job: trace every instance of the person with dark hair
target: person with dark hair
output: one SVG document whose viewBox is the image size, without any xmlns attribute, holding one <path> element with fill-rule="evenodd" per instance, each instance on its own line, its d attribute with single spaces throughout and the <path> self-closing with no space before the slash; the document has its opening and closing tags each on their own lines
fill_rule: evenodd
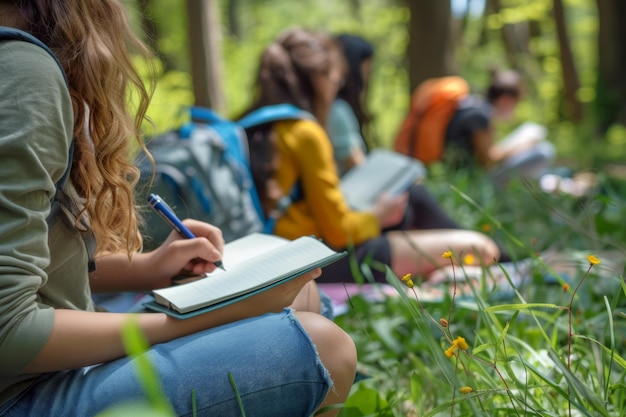
<svg viewBox="0 0 626 417">
<path fill-rule="evenodd" d="M 409 196 L 404 194 L 398 196 L 384 195 L 367 211 L 355 211 L 348 206 L 342 193 L 333 154 L 332 144 L 325 129 L 331 107 L 343 82 L 346 71 L 345 58 L 337 42 L 329 36 L 299 28 L 283 31 L 263 52 L 258 71 L 253 104 L 244 114 L 267 105 L 286 103 L 297 106 L 313 114 L 316 120 L 307 119 L 280 121 L 247 130 L 254 181 L 262 201 L 266 214 L 281 213 L 276 222 L 275 234 L 290 239 L 313 234 L 335 249 L 347 249 L 351 255 L 325 268 L 318 282 L 354 282 L 353 261 L 359 266 L 369 261 L 376 281 L 385 282 L 385 265 L 390 266 L 394 273 L 401 277 L 408 273 L 424 277 L 445 264 L 441 256 L 447 249 L 460 253 L 471 253 L 484 264 L 491 264 L 499 258 L 500 254 L 496 244 L 487 236 L 477 232 L 462 229 L 414 230 L 406 227 L 403 221 Z M 295 187 L 301 192 L 287 207 L 281 206 L 285 196 L 290 196 Z"/>
<path fill-rule="evenodd" d="M 230 305 L 180 321 L 163 313 L 112 313 L 93 304 L 92 291 L 146 291 L 171 285 L 171 279 L 182 269 L 198 274 L 213 271 L 225 245 L 219 228 L 190 218 L 182 221 L 197 238 L 185 239 L 174 230 L 162 245 L 149 253 L 142 250 L 139 207 L 134 204 L 134 188 L 140 172 L 131 162 L 133 146 L 144 147 L 141 130 L 151 94 L 134 65 L 139 56 L 152 59 L 145 46 L 132 31 L 121 0 L 0 0 L 0 160 L 0 370 L 0 415 L 14 417 L 67 416 L 95 416 L 115 406 L 148 402 L 138 370 L 148 362 L 156 371 L 164 397 L 161 406 L 169 405 L 174 415 L 201 415 L 308 416 L 329 405 L 340 404 L 346 400 L 355 377 L 356 351 L 352 339 L 333 322 L 319 314 L 287 308 L 322 271 L 317 270 Z M 125 328 L 134 324 L 149 346 L 141 356 L 129 356 L 124 341 Z M 340 408 L 330 407 L 321 415 L 336 416 Z"/>
<path fill-rule="evenodd" d="M 455 170 L 464 169 L 473 170 L 474 166 L 482 167 L 492 175 L 498 184 L 505 183 L 514 172 L 524 177 L 537 177 L 554 155 L 554 148 L 545 138 L 546 132 L 544 126 L 526 122 L 509 137 L 496 142 L 492 125 L 495 120 L 510 121 L 523 94 L 523 82 L 519 73 L 512 70 L 492 70 L 489 84 L 484 96 L 471 94 L 469 85 L 463 78 L 456 76 L 441 77 L 427 80 L 418 86 L 413 93 L 409 112 L 402 124 L 395 142 L 395 147 L 399 152 L 413 156 L 427 164 L 438 161 L 444 162 L 448 168 Z"/>
<path fill-rule="evenodd" d="M 370 147 L 364 136 L 371 118 L 366 106 L 367 94 L 374 51 L 373 45 L 363 37 L 349 34 L 341 34 L 335 36 L 346 58 L 347 68 L 345 79 L 331 107 L 327 126 L 327 130 L 333 145 L 334 156 L 340 175 L 344 174 L 351 168 L 363 162 L 366 158 Z M 411 229 L 459 229 L 459 225 L 445 213 L 429 192 L 424 184 L 417 183 L 408 188 L 408 202 L 404 220 L 404 224 Z"/>
</svg>

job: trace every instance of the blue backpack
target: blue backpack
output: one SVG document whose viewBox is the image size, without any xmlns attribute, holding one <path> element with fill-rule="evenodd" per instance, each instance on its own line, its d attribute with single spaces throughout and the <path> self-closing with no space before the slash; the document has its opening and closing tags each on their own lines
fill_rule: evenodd
<svg viewBox="0 0 626 417">
<path fill-rule="evenodd" d="M 191 121 L 176 129 L 148 140 L 146 145 L 155 162 L 154 167 L 146 154 L 142 152 L 135 161 L 141 172 L 139 191 L 140 197 L 145 200 L 150 193 L 158 194 L 181 218 L 192 218 L 208 222 L 220 228 L 226 243 L 254 232 L 272 233 L 274 219 L 265 217 L 251 174 L 245 129 L 281 120 L 296 119 L 313 119 L 311 114 L 289 104 L 280 104 L 260 108 L 236 122 L 222 117 L 210 109 L 194 106 L 190 110 Z M 157 247 L 169 234 L 172 228 L 152 211 L 144 213 L 145 225 L 142 231 L 147 249 Z"/>
</svg>

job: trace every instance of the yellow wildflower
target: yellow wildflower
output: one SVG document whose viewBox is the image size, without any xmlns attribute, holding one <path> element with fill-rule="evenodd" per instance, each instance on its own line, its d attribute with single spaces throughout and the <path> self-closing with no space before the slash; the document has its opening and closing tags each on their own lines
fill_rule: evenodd
<svg viewBox="0 0 626 417">
<path fill-rule="evenodd" d="M 446 349 L 444 353 L 448 358 L 452 358 L 455 354 L 456 349 L 458 348 L 454 344 L 447 349 Z"/>
<path fill-rule="evenodd" d="M 474 265 L 475 263 L 475 259 L 474 255 L 470 254 L 466 254 L 468 255 L 465 255 L 463 260 L 465 265 Z"/>
<path fill-rule="evenodd" d="M 447 320 L 443 318 L 439 318 L 441 319 L 439 320 L 441 325 L 443 326 L 441 327 L 448 327 L 449 324 Z"/>
<path fill-rule="evenodd" d="M 411 279 L 407 279 L 409 280 L 406 280 L 406 284 L 408 288 L 412 288 L 414 287 L 414 283 Z"/>
<path fill-rule="evenodd" d="M 448 259 L 452 258 L 452 252 L 450 251 L 445 251 L 442 255 L 442 257 Z"/>
<path fill-rule="evenodd" d="M 407 281 L 411 279 L 411 273 L 408 273 L 404 275 L 401 279 L 403 281 Z"/>
<path fill-rule="evenodd" d="M 459 392 L 462 394 L 468 394 L 473 392 L 474 391 L 472 387 L 466 386 L 459 388 Z"/>
<path fill-rule="evenodd" d="M 588 255 L 587 258 L 588 262 L 589 260 L 590 265 L 596 265 L 600 263 L 600 260 L 596 257 L 592 255 Z"/>
<path fill-rule="evenodd" d="M 459 336 L 453 341 L 453 345 L 457 347 L 462 350 L 467 350 L 469 347 L 468 343 L 466 341 L 463 337 Z"/>
</svg>

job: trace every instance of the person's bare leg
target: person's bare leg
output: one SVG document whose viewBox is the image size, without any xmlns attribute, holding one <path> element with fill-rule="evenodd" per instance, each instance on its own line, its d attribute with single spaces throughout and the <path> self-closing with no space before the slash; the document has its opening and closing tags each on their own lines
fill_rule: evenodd
<svg viewBox="0 0 626 417">
<path fill-rule="evenodd" d="M 302 288 L 294 300 L 291 306 L 294 310 L 299 311 L 307 311 L 316 313 L 320 313 L 321 307 L 321 303 L 319 291 L 317 285 L 315 281 L 310 281 Z"/>
<path fill-rule="evenodd" d="M 303 311 L 294 313 L 315 344 L 322 362 L 328 371 L 333 381 L 333 386 L 327 395 L 320 408 L 330 405 L 343 403 L 348 396 L 356 374 L 357 357 L 356 348 L 350 336 L 334 323 L 320 315 Z M 339 413 L 340 408 L 323 413 L 322 417 L 334 417 Z"/>
<path fill-rule="evenodd" d="M 476 264 L 491 264 L 499 259 L 500 253 L 496 243 L 486 235 L 474 231 L 459 229 L 434 229 L 430 230 L 416 230 L 404 232 L 395 231 L 387 233 L 392 255 L 391 268 L 399 278 L 408 273 L 421 276 L 426 276 L 433 271 L 449 264 L 449 260 L 443 259 L 442 254 L 447 251 L 452 251 L 457 260 L 468 254 L 476 256 Z"/>
</svg>

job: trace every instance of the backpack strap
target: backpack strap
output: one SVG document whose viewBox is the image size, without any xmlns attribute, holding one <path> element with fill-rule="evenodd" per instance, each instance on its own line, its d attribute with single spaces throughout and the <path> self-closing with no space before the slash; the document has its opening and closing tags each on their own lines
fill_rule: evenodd
<svg viewBox="0 0 626 417">
<path fill-rule="evenodd" d="M 51 200 L 51 208 L 46 220 L 49 230 L 57 219 L 62 206 L 70 203 L 71 199 L 63 192 L 65 186 L 69 180 L 71 167 L 74 151 L 74 142 L 72 139 L 68 152 L 68 164 L 62 176 L 55 185 L 55 194 Z M 8 27 L 0 26 L 0 40 L 13 40 L 27 42 L 38 46 L 48 53 L 58 65 L 66 85 L 69 89 L 68 79 L 59 60 L 49 47 L 40 40 L 28 33 L 14 28 Z M 89 272 L 95 270 L 94 254 L 95 250 L 95 236 L 91 233 L 81 233 L 87 250 L 89 261 Z"/>
<path fill-rule="evenodd" d="M 304 119 L 315 120 L 315 118 L 312 114 L 293 105 L 285 103 L 272 105 L 265 106 L 253 111 L 242 118 L 237 123 L 245 129 L 247 129 L 264 124 L 281 120 L 295 120 Z"/>
</svg>

